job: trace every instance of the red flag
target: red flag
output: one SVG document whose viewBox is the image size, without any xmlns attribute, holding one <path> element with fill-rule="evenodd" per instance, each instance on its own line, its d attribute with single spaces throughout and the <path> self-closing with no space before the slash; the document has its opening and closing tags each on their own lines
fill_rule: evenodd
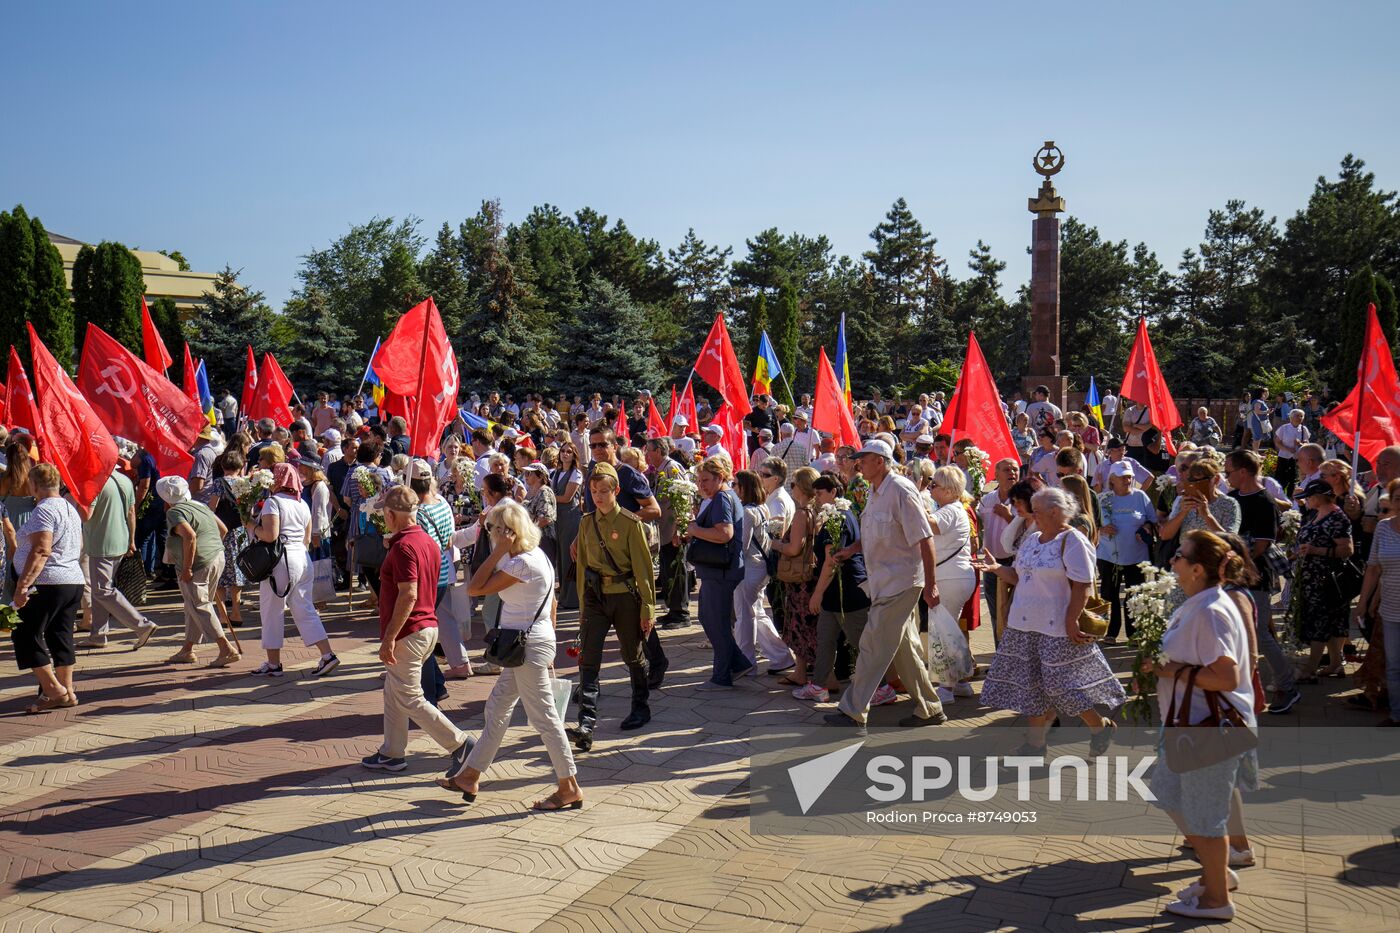
<svg viewBox="0 0 1400 933">
<path fill-rule="evenodd" d="M 678 397 L 674 384 L 672 384 L 671 391 L 670 402 L 666 418 L 666 433 L 669 435 L 677 411 Z"/>
<path fill-rule="evenodd" d="M 619 410 L 614 422 L 613 429 L 615 435 L 622 443 L 618 446 L 632 446 L 631 442 L 630 427 L 626 416 L 625 401 L 620 401 L 619 406 Z"/>
<path fill-rule="evenodd" d="M 86 518 L 92 503 L 110 476 L 118 458 L 115 442 L 97 414 L 44 345 L 31 324 L 27 324 L 30 338 L 37 400 L 38 436 L 45 458 L 53 462 L 79 511 Z"/>
<path fill-rule="evenodd" d="M 670 433 L 667 424 L 662 418 L 655 404 L 654 398 L 648 398 L 647 432 L 648 438 L 666 437 Z"/>
<path fill-rule="evenodd" d="M 162 474 L 187 475 L 193 465 L 193 458 L 189 452 L 202 428 L 208 423 L 197 401 L 192 400 L 161 374 L 96 325 L 89 323 L 79 368 L 78 388 L 112 433 L 134 440 L 151 453 Z"/>
<path fill-rule="evenodd" d="M 747 414 L 750 409 L 745 380 L 726 327 L 722 313 L 717 313 L 714 323 L 694 367 L 697 374 L 718 390 L 723 399 L 734 405 L 735 409 Z"/>
<path fill-rule="evenodd" d="M 260 371 L 257 378 L 257 387 L 248 414 L 250 421 L 266 417 L 271 418 L 277 425 L 285 427 L 290 425 L 293 419 L 289 406 L 292 394 L 292 389 L 290 383 L 282 372 L 272 353 L 268 352 L 264 354 Z"/>
<path fill-rule="evenodd" d="M 1400 443 L 1400 381 L 1388 343 L 1379 324 L 1375 304 L 1370 304 L 1357 377 L 1357 384 L 1342 403 L 1321 419 L 1321 424 L 1357 450 L 1362 457 L 1374 464 L 1377 455 L 1384 447 Z"/>
<path fill-rule="evenodd" d="M 158 371 L 163 375 L 173 363 L 173 359 L 168 352 L 158 331 L 153 323 L 144 295 L 141 299 L 143 349 L 146 363 L 153 369 Z"/>
<path fill-rule="evenodd" d="M 252 405 L 257 384 L 257 365 L 252 348 L 248 344 L 243 385 L 240 403 L 240 412 L 243 418 L 247 419 Z"/>
<path fill-rule="evenodd" d="M 199 399 L 195 367 L 190 352 L 187 341 L 184 345 L 183 370 L 182 384 L 184 393 L 198 404 Z"/>
<path fill-rule="evenodd" d="M 1179 411 L 1171 396 L 1152 348 L 1144 317 L 1140 317 L 1135 341 L 1120 389 L 1120 398 L 1132 400 L 1147 406 L 1151 419 L 1150 423 L 1162 433 L 1164 448 L 1174 458 L 1176 450 L 1171 434 L 1171 429 L 1183 425 Z"/>
<path fill-rule="evenodd" d="M 37 437 L 38 431 L 34 396 L 15 347 L 11 346 L 8 364 L 7 385 L 5 401 L 6 424 L 10 427 L 18 427 L 24 429 Z"/>
<path fill-rule="evenodd" d="M 811 425 L 815 430 L 829 433 L 844 445 L 860 446 L 859 436 L 850 407 L 823 348 L 820 348 Z"/>
<path fill-rule="evenodd" d="M 0 383 L 0 425 L 6 424 L 5 416 L 7 409 L 7 391 L 3 383 Z"/>
<path fill-rule="evenodd" d="M 699 431 L 698 414 L 692 384 L 688 380 L 680 400 L 680 411 L 687 419 L 686 433 Z"/>
<path fill-rule="evenodd" d="M 715 413 L 711 423 L 716 424 L 723 428 L 722 444 L 729 453 L 736 472 L 748 468 L 747 440 L 743 428 L 743 414 L 726 400 Z"/>
<path fill-rule="evenodd" d="M 996 385 L 974 332 L 970 333 L 963 367 L 940 429 L 954 440 L 969 439 L 990 458 L 988 473 L 1002 459 L 1020 460 L 1005 417 Z"/>
<path fill-rule="evenodd" d="M 459 373 L 456 358 L 434 301 L 429 298 L 405 312 L 374 356 L 372 365 L 385 389 L 414 399 L 410 452 L 415 456 L 430 456 L 436 453 L 437 443 L 443 431 L 458 415 L 456 404 L 459 388 Z"/>
</svg>

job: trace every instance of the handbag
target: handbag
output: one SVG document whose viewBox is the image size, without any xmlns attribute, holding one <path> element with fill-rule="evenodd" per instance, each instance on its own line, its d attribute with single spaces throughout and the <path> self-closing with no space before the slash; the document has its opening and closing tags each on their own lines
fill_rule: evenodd
<svg viewBox="0 0 1400 933">
<path fill-rule="evenodd" d="M 499 665 L 504 668 L 513 668 L 521 666 L 525 660 L 525 637 L 528 632 L 540 619 L 553 591 L 548 589 L 529 628 L 522 630 L 500 628 L 499 613 L 492 629 L 487 632 L 484 639 L 486 646 L 484 654 L 487 661 Z"/>
<path fill-rule="evenodd" d="M 1190 724 L 1189 717 L 1196 676 L 1202 667 L 1198 665 L 1177 671 L 1173 679 L 1173 694 L 1164 724 L 1163 739 L 1167 766 L 1172 772 L 1180 774 L 1210 766 L 1240 755 L 1257 747 L 1259 738 L 1242 715 L 1224 694 L 1210 690 L 1203 691 L 1209 713 L 1201 723 Z M 1180 712 L 1177 711 L 1176 686 L 1183 670 L 1189 670 Z"/>
<path fill-rule="evenodd" d="M 1077 624 L 1081 632 L 1099 640 L 1107 635 L 1111 605 L 1099 595 L 1096 573 L 1093 578 L 1091 592 L 1087 595 L 1085 604 L 1079 615 Z M 1067 534 L 1061 537 L 1060 555 L 1062 566 L 1064 563 L 1064 540 Z"/>
<path fill-rule="evenodd" d="M 813 541 L 815 536 L 812 517 L 808 508 L 807 513 L 807 531 L 804 536 L 803 545 L 798 554 L 792 556 L 779 554 L 776 569 L 776 577 L 781 583 L 802 584 L 810 582 L 815 576 L 816 565 Z"/>
<path fill-rule="evenodd" d="M 114 580 L 117 590 L 134 606 L 145 606 L 147 599 L 148 581 L 140 554 L 132 554 L 122 558 L 117 567 Z"/>
<path fill-rule="evenodd" d="M 692 566 L 723 569 L 727 569 L 734 565 L 734 556 L 730 546 L 737 544 L 737 538 L 742 532 L 743 512 L 740 506 L 736 511 L 736 527 L 729 543 L 722 544 L 693 538 L 687 543 L 686 559 Z"/>
<path fill-rule="evenodd" d="M 1354 558 L 1340 560 L 1340 565 L 1333 570 L 1324 585 L 1324 591 L 1330 600 L 1334 600 L 1336 605 L 1347 605 L 1360 594 L 1364 577 L 1365 567 Z"/>
<path fill-rule="evenodd" d="M 373 525 L 362 511 L 357 517 L 357 534 L 353 541 L 354 564 L 358 567 L 367 567 L 379 569 L 387 556 L 387 551 L 382 534 Z"/>
</svg>

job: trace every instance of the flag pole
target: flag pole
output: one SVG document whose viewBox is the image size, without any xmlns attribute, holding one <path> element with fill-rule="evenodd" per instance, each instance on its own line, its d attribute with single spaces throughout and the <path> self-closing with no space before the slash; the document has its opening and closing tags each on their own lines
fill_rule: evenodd
<svg viewBox="0 0 1400 933">
<path fill-rule="evenodd" d="M 381 338 L 377 338 L 376 343 L 371 352 L 369 361 L 365 370 L 358 388 L 355 395 L 361 395 L 369 372 L 372 367 L 372 360 L 381 342 Z"/>
</svg>

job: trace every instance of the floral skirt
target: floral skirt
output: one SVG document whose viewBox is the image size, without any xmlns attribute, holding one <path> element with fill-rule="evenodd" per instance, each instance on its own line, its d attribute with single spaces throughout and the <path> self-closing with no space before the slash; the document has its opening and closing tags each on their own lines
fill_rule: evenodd
<svg viewBox="0 0 1400 933">
<path fill-rule="evenodd" d="M 818 616 L 809 614 L 807 610 L 813 588 L 813 582 L 782 584 L 784 589 L 782 636 L 784 643 L 791 649 L 795 656 L 809 667 L 813 664 L 816 653 Z"/>
<path fill-rule="evenodd" d="M 981 701 L 986 706 L 1036 716 L 1055 711 L 1063 715 L 1076 716 L 1096 706 L 1118 708 L 1126 701 L 1126 694 L 1096 643 L 1078 644 L 1067 638 L 1009 628 L 1003 634 L 981 692 Z"/>
<path fill-rule="evenodd" d="M 247 585 L 246 581 L 238 565 L 237 559 L 239 552 L 249 544 L 249 537 L 244 527 L 239 526 L 229 530 L 223 539 L 225 562 L 223 571 L 218 582 L 219 587 L 243 587 Z"/>
</svg>

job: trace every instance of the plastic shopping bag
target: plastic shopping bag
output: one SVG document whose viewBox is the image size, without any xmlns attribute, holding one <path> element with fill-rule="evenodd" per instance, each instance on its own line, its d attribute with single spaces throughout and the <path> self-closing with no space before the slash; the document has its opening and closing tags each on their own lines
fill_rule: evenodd
<svg viewBox="0 0 1400 933">
<path fill-rule="evenodd" d="M 568 707 L 571 699 L 574 685 L 571 681 L 557 678 L 551 678 L 550 684 L 552 692 L 554 705 L 559 717 L 562 722 L 567 722 Z"/>
<path fill-rule="evenodd" d="M 335 599 L 335 592 L 334 569 L 331 557 L 327 557 L 312 561 L 313 573 L 313 589 L 312 596 L 314 604 L 329 603 Z"/>
<path fill-rule="evenodd" d="M 958 622 L 941 603 L 928 611 L 928 668 L 931 679 L 938 683 L 949 684 L 955 683 L 971 675 L 974 669 L 973 659 L 966 639 L 961 630 Z"/>
<path fill-rule="evenodd" d="M 469 595 L 466 582 L 454 582 L 449 589 L 448 595 L 444 601 L 452 616 L 463 629 L 464 635 L 468 633 L 471 620 L 471 607 L 472 599 Z"/>
</svg>

